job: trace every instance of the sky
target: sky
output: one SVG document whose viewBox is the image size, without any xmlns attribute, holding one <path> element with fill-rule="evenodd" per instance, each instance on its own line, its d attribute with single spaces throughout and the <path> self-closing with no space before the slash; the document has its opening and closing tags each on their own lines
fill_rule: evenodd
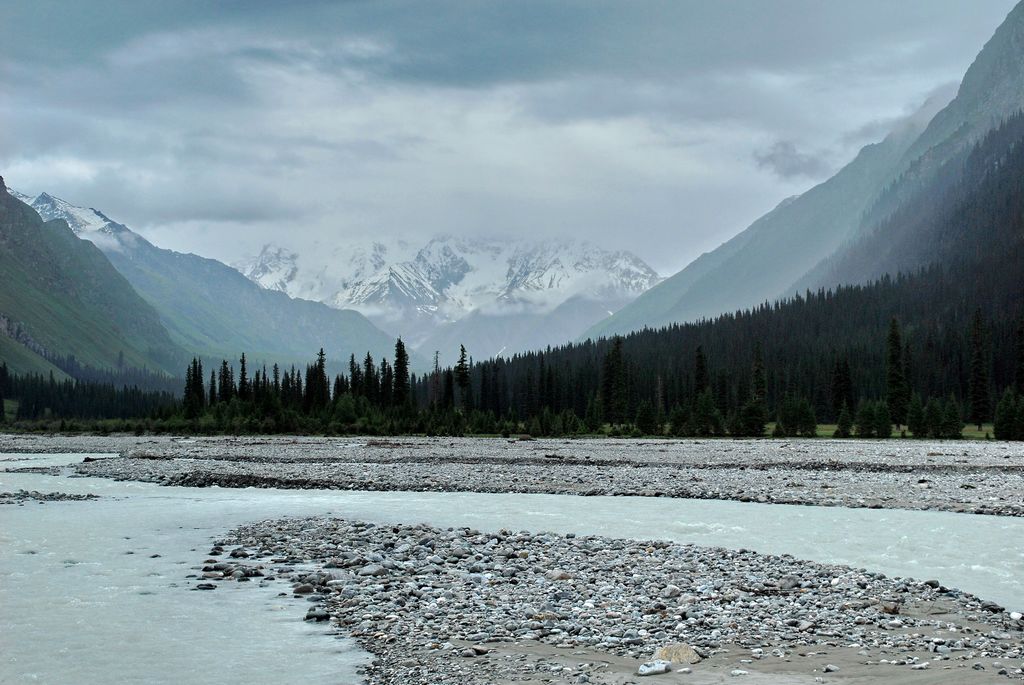
<svg viewBox="0 0 1024 685">
<path fill-rule="evenodd" d="M 5 0 L 0 6 L 0 172 L 9 186 L 26 193 L 50 192 L 76 204 L 96 207 L 163 247 L 234 261 L 271 242 L 299 249 L 397 237 L 422 242 L 437 234 L 582 238 L 607 248 L 630 249 L 666 276 L 740 231 L 779 202 L 821 182 L 937 92 L 950 97 L 965 69 L 1015 3 L 1010 0 L 796 0 L 477 2 L 325 2 L 123 0 Z"/>
</svg>

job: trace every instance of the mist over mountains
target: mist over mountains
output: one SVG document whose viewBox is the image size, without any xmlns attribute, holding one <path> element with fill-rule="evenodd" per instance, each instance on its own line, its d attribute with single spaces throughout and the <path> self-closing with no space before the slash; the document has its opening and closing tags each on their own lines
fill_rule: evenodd
<svg viewBox="0 0 1024 685">
<path fill-rule="evenodd" d="M 359 310 L 381 328 L 400 336 L 428 356 L 439 350 L 443 359 L 450 360 L 462 343 L 480 358 L 554 345 L 572 339 L 661 280 L 654 270 L 630 252 L 605 250 L 586 241 L 473 238 L 438 236 L 421 244 L 385 239 L 296 251 L 266 244 L 257 257 L 234 264 L 237 269 L 263 287 L 334 306 Z"/>
<path fill-rule="evenodd" d="M 701 257 L 587 332 L 586 336 L 600 336 L 704 318 L 774 300 L 802 290 L 865 280 L 878 272 L 834 271 L 828 265 L 893 213 L 899 204 L 930 183 L 939 171 L 989 131 L 1024 107 L 1024 6 L 1018 5 L 1006 18 L 967 71 L 954 98 L 948 104 L 937 96 L 891 131 L 882 141 L 864 147 L 855 159 L 830 178 L 797 197 L 788 199 L 723 245 Z"/>
</svg>

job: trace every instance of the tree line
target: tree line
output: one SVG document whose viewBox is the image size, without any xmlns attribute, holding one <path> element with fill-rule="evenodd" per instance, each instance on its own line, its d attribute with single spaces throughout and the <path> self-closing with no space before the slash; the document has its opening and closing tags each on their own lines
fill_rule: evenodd
<svg viewBox="0 0 1024 685">
<path fill-rule="evenodd" d="M 772 397 L 769 379 L 781 374 L 796 378 L 791 369 L 770 369 L 762 343 L 753 344 L 745 369 L 722 370 L 700 344 L 692 352 L 688 369 L 673 363 L 678 375 L 648 374 L 643 361 L 632 357 L 629 336 L 474 364 L 463 346 L 457 364 L 418 375 L 410 372 L 409 357 L 401 339 L 397 339 L 392 360 L 350 356 L 347 372 L 329 376 L 323 349 L 305 369 L 262 366 L 252 371 L 244 353 L 236 365 L 223 360 L 207 372 L 198 356 L 187 366 L 183 393 L 179 399 L 168 393 L 87 381 L 59 381 L 39 376 L 14 376 L 0 365 L 0 395 L 18 398 L 18 421 L 65 419 L 140 419 L 147 430 L 185 432 L 419 434 L 643 435 L 687 437 L 762 437 L 771 423 L 773 437 L 817 437 L 821 415 L 814 401 L 796 382 Z M 827 385 L 827 417 L 835 417 L 834 437 L 890 438 L 893 434 L 933 438 L 959 438 L 966 420 L 981 426 L 994 418 L 994 438 L 1024 440 L 1024 322 L 1016 323 L 1011 381 L 1002 387 L 1001 399 L 994 404 L 990 329 L 977 309 L 964 336 L 967 375 L 964 395 L 922 395 L 908 366 L 912 349 L 897 318 L 890 319 L 884 339 L 882 392 L 867 394 L 854 386 L 857 374 L 848 354 L 834 356 Z M 574 366 L 558 355 L 583 348 L 595 353 Z"/>
</svg>

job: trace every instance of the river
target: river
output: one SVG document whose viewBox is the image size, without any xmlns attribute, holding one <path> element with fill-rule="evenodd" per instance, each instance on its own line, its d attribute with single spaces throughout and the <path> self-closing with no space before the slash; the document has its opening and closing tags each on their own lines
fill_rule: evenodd
<svg viewBox="0 0 1024 685">
<path fill-rule="evenodd" d="M 0 473 L 0 492 L 20 489 L 98 494 L 99 501 L 0 505 L 0 683 L 196 683 L 358 683 L 358 667 L 368 657 L 350 641 L 339 636 L 323 637 L 331 629 L 301 621 L 305 608 L 275 588 L 223 582 L 214 592 L 191 591 L 197 581 L 185 579 L 205 557 L 211 540 L 239 523 L 266 518 L 328 514 L 371 521 L 424 522 L 439 526 L 471 526 L 483 529 L 510 528 L 670 540 L 791 555 L 823 562 L 847 564 L 896 575 L 936 579 L 1016 609 L 1024 608 L 1024 525 L 1023 519 L 936 512 L 808 507 L 720 501 L 512 494 L 365 492 L 260 489 L 170 488 L 151 484 L 70 477 L 67 468 L 59 475 Z M 86 455 L 6 455 L 0 467 L 67 465 Z"/>
</svg>

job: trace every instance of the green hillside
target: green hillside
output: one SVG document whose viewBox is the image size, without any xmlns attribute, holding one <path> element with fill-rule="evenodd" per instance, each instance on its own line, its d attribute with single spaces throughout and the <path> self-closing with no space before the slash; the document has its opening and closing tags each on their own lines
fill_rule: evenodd
<svg viewBox="0 0 1024 685">
<path fill-rule="evenodd" d="M 5 274 L 0 284 L 0 310 L 5 340 L 0 352 L 13 371 L 50 371 L 53 366 L 44 358 L 69 360 L 96 369 L 116 369 L 122 366 L 169 372 L 177 372 L 184 352 L 174 344 L 153 308 L 144 301 L 93 244 L 77 238 L 63 221 L 44 222 L 32 208 L 10 196 L 0 178 L 0 273 Z"/>
</svg>

